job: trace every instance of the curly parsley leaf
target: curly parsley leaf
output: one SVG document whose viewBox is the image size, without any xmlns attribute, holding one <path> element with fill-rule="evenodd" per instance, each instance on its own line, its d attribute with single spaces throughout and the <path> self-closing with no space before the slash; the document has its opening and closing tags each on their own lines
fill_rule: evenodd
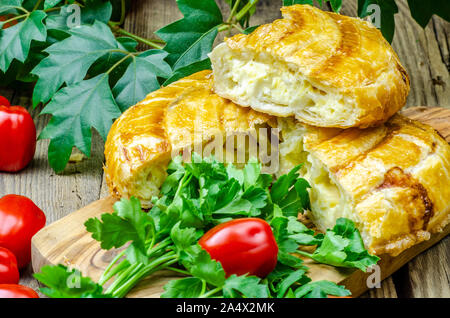
<svg viewBox="0 0 450 318">
<path fill-rule="evenodd" d="M 226 279 L 225 277 L 225 273 L 220 263 L 216 261 L 211 259 L 210 255 L 203 249 L 195 255 L 192 263 L 189 270 L 193 276 L 205 280 L 209 284 L 220 287 L 224 285 Z"/>
<path fill-rule="evenodd" d="M 47 14 L 43 11 L 37 10 L 30 13 L 28 17 L 23 21 L 15 25 L 4 30 L 0 30 L 0 70 L 6 72 L 10 66 L 13 60 L 17 60 L 23 62 L 26 60 L 30 51 L 31 42 L 36 41 L 45 42 L 47 35 L 47 31 L 43 21 Z"/>
<path fill-rule="evenodd" d="M 75 146 L 88 156 L 91 154 L 92 134 L 91 128 L 95 128 L 105 140 L 114 119 L 120 116 L 121 113 L 114 99 L 108 82 L 109 76 L 105 73 L 94 78 L 77 83 L 66 87 L 57 92 L 50 102 L 40 114 L 51 114 L 52 117 L 49 123 L 41 133 L 39 139 L 51 139 L 48 151 L 49 163 L 56 172 L 62 171 L 65 167 L 71 154 L 73 146 Z"/>
<path fill-rule="evenodd" d="M 202 295 L 202 291 L 203 281 L 196 277 L 189 277 L 181 279 L 173 280 L 167 283 L 164 287 L 165 292 L 161 296 L 161 298 L 196 298 Z"/>
<path fill-rule="evenodd" d="M 322 241 L 315 251 L 311 254 L 302 251 L 298 251 L 299 254 L 309 257 L 318 262 L 334 266 L 340 267 L 357 268 L 363 271 L 366 271 L 368 267 L 376 264 L 379 260 L 378 256 L 370 255 L 364 246 L 360 233 L 351 220 L 343 218 L 337 219 L 335 227 L 332 229 L 327 231 Z"/>
<path fill-rule="evenodd" d="M 268 298 L 269 292 L 267 285 L 261 283 L 261 279 L 257 277 L 253 276 L 243 276 L 232 275 L 228 278 L 227 278 L 223 286 L 223 296 L 226 298 L 239 298 L 243 297 L 250 298 Z"/>
<path fill-rule="evenodd" d="M 351 295 L 351 292 L 344 287 L 336 284 L 330 281 L 314 281 L 316 282 L 311 282 L 304 285 L 296 289 L 294 293 L 296 298 L 326 298 L 330 295 L 343 297 Z"/>
<path fill-rule="evenodd" d="M 192 228 L 180 228 L 181 221 L 179 222 L 171 229 L 170 236 L 175 246 L 178 250 L 178 252 L 182 251 L 186 249 L 197 242 L 203 234 L 203 231 Z"/>
<path fill-rule="evenodd" d="M 73 269 L 71 270 L 62 265 L 41 267 L 41 273 L 35 273 L 34 276 L 38 281 L 47 286 L 47 287 L 40 288 L 40 291 L 47 296 L 53 298 L 111 298 L 112 296 L 107 294 L 103 294 L 103 290 L 102 286 L 96 283 L 87 277 L 83 277 L 80 271 Z"/>
<path fill-rule="evenodd" d="M 101 220 L 96 218 L 92 218 L 85 222 L 86 230 L 91 233 L 93 238 L 101 243 L 102 249 L 108 250 L 112 248 L 119 248 L 131 241 L 133 245 L 144 253 L 148 236 L 154 228 L 153 220 L 141 208 L 140 202 L 137 198 L 133 197 L 128 200 L 124 199 L 114 204 L 114 211 L 112 214 L 106 213 L 101 215 Z"/>
<path fill-rule="evenodd" d="M 289 173 L 278 178 L 272 185 L 270 192 L 271 201 L 280 207 L 284 215 L 289 216 L 296 216 L 304 209 L 309 209 L 309 196 L 307 190 L 310 186 L 307 181 L 299 177 L 298 171 L 301 169 L 301 164 L 291 170 Z"/>
</svg>

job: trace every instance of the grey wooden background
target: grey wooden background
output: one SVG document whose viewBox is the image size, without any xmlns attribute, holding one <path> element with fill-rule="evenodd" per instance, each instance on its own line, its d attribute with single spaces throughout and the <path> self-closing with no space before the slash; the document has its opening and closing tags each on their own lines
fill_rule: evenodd
<svg viewBox="0 0 450 318">
<path fill-rule="evenodd" d="M 95 133 L 93 144 L 92 158 L 69 164 L 63 173 L 55 174 L 49 166 L 47 160 L 48 141 L 38 141 L 35 158 L 27 169 L 17 174 L 0 173 L 0 196 L 13 193 L 28 196 L 46 213 L 48 224 L 90 203 L 108 195 L 102 172 L 103 152 L 103 140 Z M 406 107 L 422 105 L 427 106 L 438 106 L 450 108 L 450 82 L 449 78 L 450 62 L 450 24 L 435 16 L 424 30 L 411 18 L 406 1 L 397 1 L 400 11 L 396 18 L 396 30 L 393 46 L 411 77 L 411 90 Z M 435 246 L 417 257 L 389 278 L 382 282 L 381 288 L 366 293 L 363 297 L 450 297 L 450 238 L 448 237 Z M 181 17 L 176 7 L 175 0 L 135 0 L 132 5 L 132 11 L 128 14 L 124 28 L 143 37 L 152 38 L 155 30 Z M 282 0 L 260 0 L 256 14 L 252 20 L 252 25 L 270 22 L 280 16 L 279 10 Z M 0 94 L 12 100 L 13 104 L 29 107 L 31 103 L 31 91 L 20 87 L 15 89 L 0 88 Z M 32 278 L 30 265 L 22 274 L 21 283 L 37 290 L 39 284 Z M 343 0 L 342 14 L 356 16 L 357 0 Z M 38 116 L 38 110 L 31 110 L 39 133 L 49 119 L 44 116 Z M 224 0 L 218 0 L 225 10 Z"/>
</svg>

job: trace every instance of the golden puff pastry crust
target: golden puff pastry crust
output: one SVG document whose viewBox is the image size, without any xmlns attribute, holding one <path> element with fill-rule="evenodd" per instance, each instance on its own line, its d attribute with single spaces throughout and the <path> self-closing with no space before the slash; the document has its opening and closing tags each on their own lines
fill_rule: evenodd
<svg viewBox="0 0 450 318">
<path fill-rule="evenodd" d="M 149 207 L 151 203 L 151 198 L 159 193 L 159 189 L 165 179 L 167 166 L 174 152 L 211 138 L 217 134 L 226 135 L 245 131 L 269 121 L 271 117 L 265 114 L 258 113 L 250 109 L 240 107 L 231 102 L 216 95 L 212 89 L 212 76 L 211 71 L 202 71 L 149 94 L 144 100 L 127 110 L 113 125 L 108 136 L 105 147 L 106 163 L 104 169 L 108 186 L 112 195 L 118 198 L 134 196 L 139 198 L 144 207 Z"/>
<path fill-rule="evenodd" d="M 408 76 L 395 53 L 379 31 L 369 23 L 359 19 L 323 11 L 308 5 L 295 5 L 282 8 L 283 18 L 259 27 L 249 35 L 237 34 L 216 47 L 210 55 L 214 72 L 216 93 L 243 106 L 249 106 L 256 110 L 278 116 L 286 116 L 295 115 L 299 121 L 313 126 L 346 128 L 353 127 L 363 128 L 382 124 L 405 105 L 410 85 Z"/>
<path fill-rule="evenodd" d="M 431 234 L 442 230 L 450 222 L 450 145 L 433 129 L 429 126 L 397 114 L 382 126 L 362 130 L 354 128 L 344 130 L 309 127 L 304 135 L 302 147 L 308 154 L 305 175 L 312 185 L 311 196 L 312 211 L 308 215 L 321 231 L 333 226 L 338 217 L 346 217 L 354 220 L 361 232 L 365 245 L 371 253 L 397 255 L 406 249 L 424 240 L 429 239 Z"/>
</svg>

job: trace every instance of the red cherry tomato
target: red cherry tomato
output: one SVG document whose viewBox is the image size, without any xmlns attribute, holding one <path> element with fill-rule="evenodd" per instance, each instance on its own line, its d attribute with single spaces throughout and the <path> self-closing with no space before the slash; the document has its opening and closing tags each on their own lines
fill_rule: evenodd
<svg viewBox="0 0 450 318">
<path fill-rule="evenodd" d="M 8 14 L 0 16 L 0 22 L 9 20 L 10 19 L 14 17 L 14 15 L 12 14 Z M 17 20 L 13 20 L 13 21 L 7 23 L 3 25 L 3 29 L 6 29 L 12 26 L 17 24 L 18 23 Z"/>
<path fill-rule="evenodd" d="M 10 250 L 16 256 L 19 269 L 24 267 L 31 261 L 31 239 L 36 232 L 43 228 L 46 222 L 45 214 L 29 199 L 25 197 L 17 195 L 7 195 L 0 199 L 0 247 L 4 247 Z"/>
<path fill-rule="evenodd" d="M 12 252 L 5 248 L 0 247 L 0 284 L 17 284 L 19 281 L 19 273 L 16 258 Z"/>
<path fill-rule="evenodd" d="M 34 155 L 36 147 L 36 129 L 32 117 L 25 108 L 18 106 L 0 106 L 0 171 L 12 172 L 16 172 L 26 167 L 32 159 Z"/>
<path fill-rule="evenodd" d="M 0 106 L 10 106 L 10 103 L 7 98 L 4 97 L 0 95 Z"/>
<path fill-rule="evenodd" d="M 25 286 L 14 284 L 0 284 L 0 298 L 39 298 L 38 294 L 32 289 Z"/>
<path fill-rule="evenodd" d="M 246 274 L 255 275 L 262 278 L 268 275 L 275 268 L 277 261 L 278 247 L 271 229 L 270 225 L 262 219 L 254 218 L 245 218 L 241 219 L 236 219 L 219 225 L 210 230 L 199 240 L 199 244 L 210 254 L 211 258 L 221 263 L 228 277 L 233 274 L 240 275 Z"/>
</svg>

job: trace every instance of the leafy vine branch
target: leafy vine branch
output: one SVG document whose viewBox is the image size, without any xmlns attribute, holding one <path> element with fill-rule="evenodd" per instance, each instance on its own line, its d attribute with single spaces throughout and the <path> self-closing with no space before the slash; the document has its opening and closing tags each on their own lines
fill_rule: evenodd
<svg viewBox="0 0 450 318">
<path fill-rule="evenodd" d="M 186 76 L 211 67 L 208 56 L 219 33 L 236 31 L 243 33 L 250 33 L 256 26 L 250 27 L 250 19 L 256 10 L 259 0 L 223 0 L 229 7 L 229 13 L 225 18 L 215 0 L 175 0 L 184 17 L 156 31 L 154 38 L 149 39 L 124 29 L 123 25 L 131 0 L 0 0 L 0 84 L 7 85 L 16 81 L 34 83 L 33 107 L 44 106 L 40 114 L 51 114 L 52 118 L 40 135 L 40 139 L 50 139 L 48 158 L 51 166 L 56 172 L 64 171 L 74 146 L 89 157 L 91 153 L 92 129 L 96 129 L 105 140 L 112 123 L 121 113 L 144 98 L 147 94 Z M 395 27 L 394 15 L 399 11 L 394 0 L 358 0 L 358 14 L 362 19 L 369 15 L 369 7 L 378 6 L 382 16 L 380 28 L 387 41 L 392 41 Z M 434 13 L 450 21 L 450 13 L 445 0 L 435 2 L 418 0 L 407 0 L 413 17 L 421 26 L 425 26 Z M 307 4 L 312 5 L 316 2 L 322 6 L 327 2 L 336 13 L 341 9 L 342 0 L 283 0 L 282 5 Z M 78 14 L 79 27 L 67 26 L 73 14 Z M 145 51 L 137 50 L 140 43 L 150 48 Z"/>
</svg>

